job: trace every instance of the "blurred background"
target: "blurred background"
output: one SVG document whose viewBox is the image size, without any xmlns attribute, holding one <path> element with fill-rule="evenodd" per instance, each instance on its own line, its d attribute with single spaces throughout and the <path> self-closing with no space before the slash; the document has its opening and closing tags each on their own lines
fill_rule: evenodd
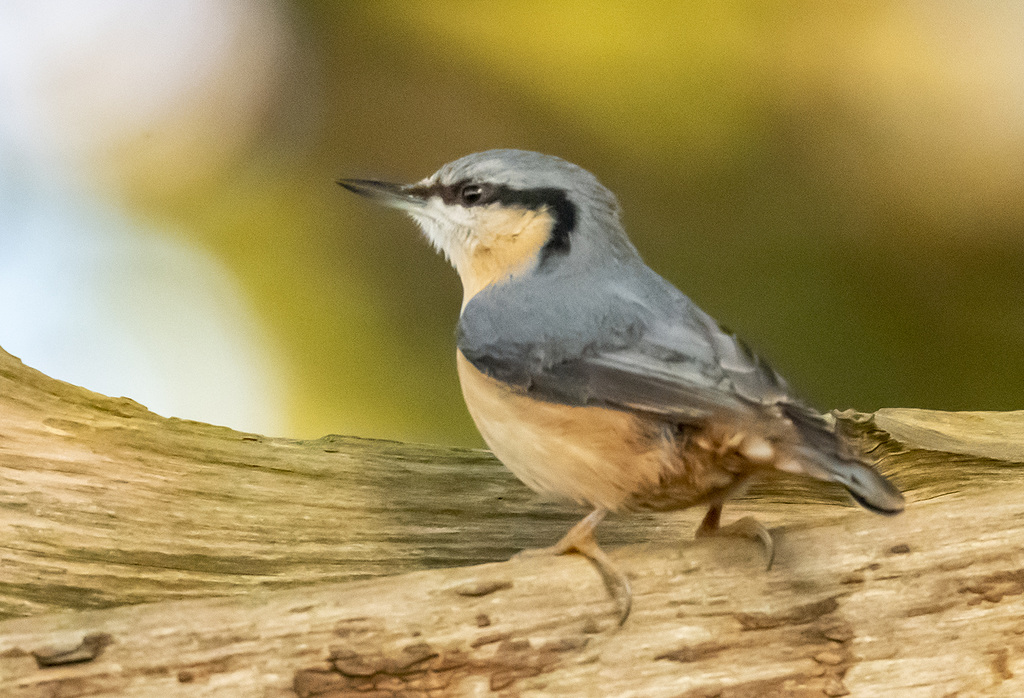
<svg viewBox="0 0 1024 698">
<path fill-rule="evenodd" d="M 885 406 L 1004 410 L 1024 408 L 1024 4 L 997 0 L 968 3 L 905 1 L 855 3 L 503 2 L 231 0 L 8 0 L 0 6 L 0 347 L 54 377 L 138 401 L 159 413 L 282 436 L 311 437 L 334 433 L 479 446 L 461 399 L 454 367 L 454 328 L 461 296 L 457 277 L 400 214 L 372 207 L 334 185 L 339 176 L 416 181 L 456 157 L 493 147 L 527 148 L 558 155 L 594 171 L 620 198 L 627 228 L 648 263 L 763 354 L 817 407 L 871 410 Z"/>
</svg>

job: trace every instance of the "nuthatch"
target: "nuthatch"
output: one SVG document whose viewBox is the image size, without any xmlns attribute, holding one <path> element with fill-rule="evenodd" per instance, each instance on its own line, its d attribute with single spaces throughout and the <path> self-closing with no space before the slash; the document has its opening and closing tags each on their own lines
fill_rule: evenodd
<svg viewBox="0 0 1024 698">
<path fill-rule="evenodd" d="M 632 598 L 627 578 L 599 548 L 592 532 L 608 511 L 631 508 L 673 510 L 702 504 L 709 508 L 697 534 L 720 532 L 721 505 L 755 476 L 777 470 L 841 484 L 865 508 L 887 516 L 903 511 L 904 498 L 830 422 L 792 395 L 784 379 L 684 295 L 644 264 L 621 225 L 617 200 L 590 172 L 561 159 L 529 151 L 493 150 L 462 157 L 416 184 L 401 185 L 369 180 L 340 180 L 346 189 L 408 213 L 457 270 L 463 285 L 463 302 L 457 330 L 457 368 L 466 404 L 483 438 L 496 455 L 519 479 L 536 491 L 585 503 L 595 508 L 550 550 L 556 553 L 579 552 L 595 563 L 618 606 L 620 623 L 628 616 Z M 766 529 L 751 518 L 733 526 L 764 541 L 770 563 L 774 547 Z"/>
</svg>

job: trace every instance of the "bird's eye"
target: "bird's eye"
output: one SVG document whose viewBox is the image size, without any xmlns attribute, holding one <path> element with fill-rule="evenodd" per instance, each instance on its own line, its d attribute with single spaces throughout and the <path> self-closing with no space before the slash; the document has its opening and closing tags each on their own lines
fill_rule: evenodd
<svg viewBox="0 0 1024 698">
<path fill-rule="evenodd" d="M 459 196 L 462 203 L 470 205 L 480 202 L 483 196 L 483 189 L 480 185 L 474 184 L 466 184 L 460 189 Z"/>
</svg>

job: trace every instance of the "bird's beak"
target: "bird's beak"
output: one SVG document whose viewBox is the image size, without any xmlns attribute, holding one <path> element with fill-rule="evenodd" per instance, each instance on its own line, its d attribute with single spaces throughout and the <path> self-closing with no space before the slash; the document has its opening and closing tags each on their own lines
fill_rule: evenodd
<svg viewBox="0 0 1024 698">
<path fill-rule="evenodd" d="M 404 185 L 372 180 L 354 179 L 340 179 L 337 183 L 346 189 L 383 205 L 404 210 L 417 209 L 422 208 L 426 202 L 424 198 L 415 192 L 412 185 Z"/>
</svg>

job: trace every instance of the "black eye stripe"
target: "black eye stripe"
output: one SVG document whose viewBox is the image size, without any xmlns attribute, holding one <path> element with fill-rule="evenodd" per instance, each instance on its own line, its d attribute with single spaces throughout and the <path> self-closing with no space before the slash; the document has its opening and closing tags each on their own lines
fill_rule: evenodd
<svg viewBox="0 0 1024 698">
<path fill-rule="evenodd" d="M 410 189 L 410 193 L 427 198 L 439 196 L 445 204 L 452 205 L 456 204 L 473 206 L 486 204 L 495 201 L 494 194 L 497 188 L 486 184 L 480 184 L 467 180 L 450 184 L 436 183 L 427 187 L 421 186 Z M 463 192 L 472 187 L 478 187 L 480 195 L 470 202 L 464 201 Z"/>
<path fill-rule="evenodd" d="M 546 209 L 554 219 L 551 237 L 542 249 L 538 268 L 542 269 L 556 257 L 568 253 L 571 245 L 570 237 L 576 228 L 578 210 L 564 190 L 557 188 L 516 189 L 505 185 L 495 185 L 465 180 L 451 184 L 434 183 L 428 187 L 414 187 L 409 193 L 427 198 L 438 195 L 446 205 L 481 206 L 494 203 L 534 210 Z M 470 185 L 480 187 L 480 194 L 468 203 L 463 193 Z"/>
</svg>

